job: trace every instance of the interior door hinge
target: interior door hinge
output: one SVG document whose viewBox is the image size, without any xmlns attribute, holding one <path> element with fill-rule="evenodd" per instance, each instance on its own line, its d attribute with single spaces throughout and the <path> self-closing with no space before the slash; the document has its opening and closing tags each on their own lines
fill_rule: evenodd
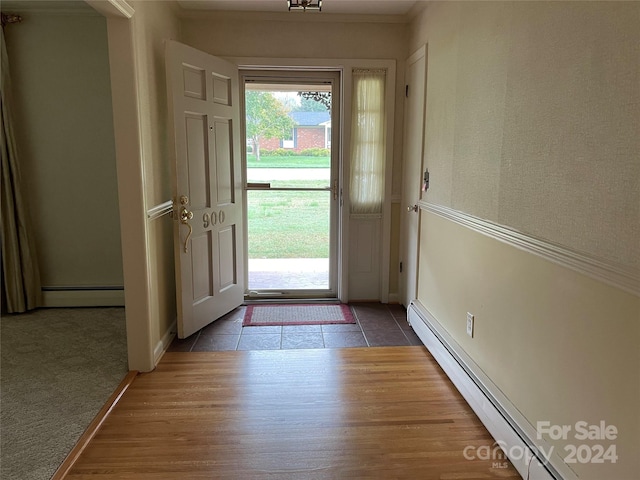
<svg viewBox="0 0 640 480">
<path fill-rule="evenodd" d="M 400 261 L 399 268 L 400 273 L 404 272 L 403 271 L 403 263 L 401 262 Z"/>
<path fill-rule="evenodd" d="M 407 85 L 409 84 L 405 85 L 405 97 L 409 98 L 409 85 Z"/>
</svg>

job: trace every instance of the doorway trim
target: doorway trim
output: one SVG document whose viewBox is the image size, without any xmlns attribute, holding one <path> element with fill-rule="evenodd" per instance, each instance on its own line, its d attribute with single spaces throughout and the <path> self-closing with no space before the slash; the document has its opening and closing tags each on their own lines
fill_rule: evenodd
<svg viewBox="0 0 640 480">
<path fill-rule="evenodd" d="M 387 70 L 387 80 L 385 100 L 387 107 L 386 130 L 386 147 L 385 192 L 383 210 L 380 265 L 379 301 L 386 304 L 389 300 L 389 287 L 391 232 L 391 209 L 392 173 L 394 146 L 394 128 L 397 118 L 395 106 L 396 100 L 396 61 L 389 59 L 319 59 L 297 58 L 229 57 L 222 57 L 237 64 L 240 71 L 249 70 L 341 70 L 341 94 L 340 117 L 341 129 L 339 157 L 340 161 L 339 182 L 342 187 L 341 196 L 342 200 L 339 223 L 341 223 L 337 264 L 344 266 L 339 271 L 337 296 L 341 302 L 346 303 L 350 301 L 348 284 L 350 267 L 349 250 L 350 228 L 351 224 L 349 198 L 349 155 L 351 136 L 351 113 L 350 106 L 352 102 L 352 72 L 354 68 L 383 68 Z"/>
<path fill-rule="evenodd" d="M 133 24 L 134 8 L 124 0 L 84 0 L 106 18 L 112 95 L 118 190 L 125 293 L 125 310 L 129 370 L 148 371 L 154 370 L 156 361 L 152 344 L 149 267 L 147 241 L 148 234 L 144 190 L 144 177 L 141 147 L 139 102 L 138 91 L 140 85 L 136 72 L 135 42 Z"/>
</svg>

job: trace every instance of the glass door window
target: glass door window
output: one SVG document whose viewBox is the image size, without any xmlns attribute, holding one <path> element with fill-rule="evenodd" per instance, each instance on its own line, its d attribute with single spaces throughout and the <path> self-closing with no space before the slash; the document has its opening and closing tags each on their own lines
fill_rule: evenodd
<svg viewBox="0 0 640 480">
<path fill-rule="evenodd" d="M 248 297 L 308 298 L 319 297 L 336 297 L 338 181 L 337 156 L 330 146 L 335 144 L 330 137 L 337 129 L 331 124 L 336 122 L 332 107 L 336 99 L 338 74 L 316 73 L 309 78 L 280 73 L 275 76 L 245 75 L 246 158 L 247 292 Z"/>
</svg>

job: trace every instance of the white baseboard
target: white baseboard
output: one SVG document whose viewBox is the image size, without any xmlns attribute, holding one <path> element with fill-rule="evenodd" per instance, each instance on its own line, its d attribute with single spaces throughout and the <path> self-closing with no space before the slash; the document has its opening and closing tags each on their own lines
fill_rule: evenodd
<svg viewBox="0 0 640 480">
<path fill-rule="evenodd" d="M 84 288 L 82 289 L 42 290 L 42 307 L 96 307 L 125 306 L 124 289 L 101 289 L 93 290 Z"/>
<path fill-rule="evenodd" d="M 168 348 L 176 335 L 176 321 L 174 321 L 166 331 L 154 349 L 154 365 L 157 365 L 160 360 L 162 356 Z"/>
<path fill-rule="evenodd" d="M 543 440 L 537 440 L 535 428 L 520 414 L 516 408 L 452 338 L 429 311 L 418 301 L 412 301 L 408 309 L 408 321 L 416 333 L 496 441 L 522 477 L 531 480 L 578 480 L 576 474 L 565 464 L 556 452 L 548 456 L 543 452 L 554 452 L 551 446 Z M 533 452 L 539 457 L 537 462 Z"/>
</svg>

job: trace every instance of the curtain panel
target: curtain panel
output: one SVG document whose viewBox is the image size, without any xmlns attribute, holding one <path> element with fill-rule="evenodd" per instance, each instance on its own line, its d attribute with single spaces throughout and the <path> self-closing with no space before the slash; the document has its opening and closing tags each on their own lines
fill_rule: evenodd
<svg viewBox="0 0 640 480">
<path fill-rule="evenodd" d="M 385 97 L 386 69 L 353 69 L 353 87 L 350 172 L 350 213 L 355 214 L 381 214 L 384 200 L 385 164 Z"/>
<path fill-rule="evenodd" d="M 1 116 L 0 141 L 1 163 L 0 175 L 1 195 L 0 201 L 1 209 L 1 229 L 2 295 L 3 305 L 9 313 L 17 313 L 36 308 L 41 305 L 41 288 L 39 270 L 35 254 L 35 247 L 28 223 L 28 212 L 22 195 L 20 168 L 10 109 L 10 87 L 9 66 L 3 29 L 2 28 L 0 86 Z"/>
</svg>

